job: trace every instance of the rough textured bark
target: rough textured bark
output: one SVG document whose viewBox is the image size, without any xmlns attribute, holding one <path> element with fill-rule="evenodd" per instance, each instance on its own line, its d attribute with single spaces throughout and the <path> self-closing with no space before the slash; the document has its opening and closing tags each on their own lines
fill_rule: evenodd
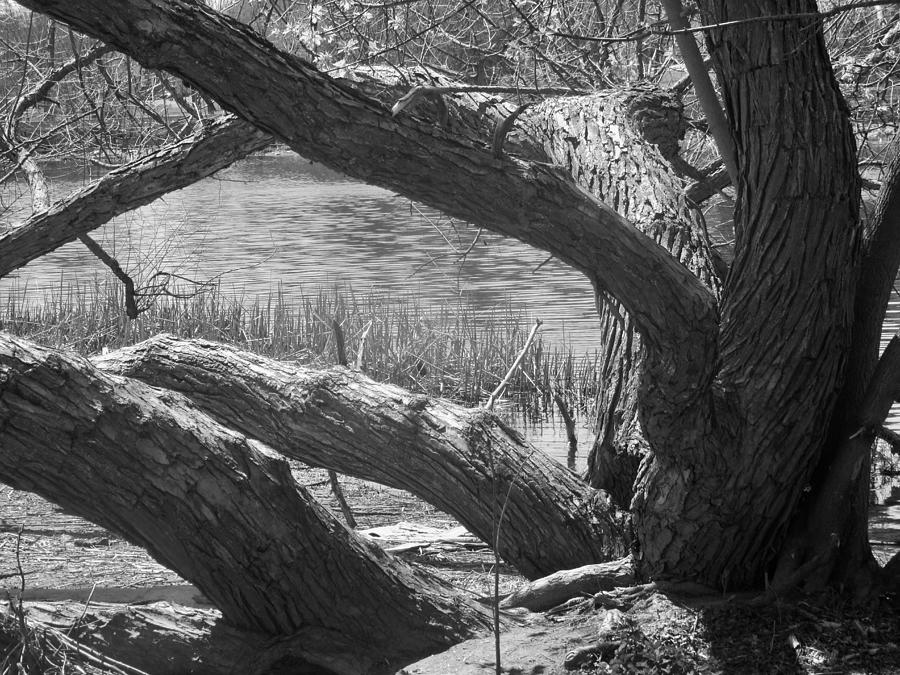
<svg viewBox="0 0 900 675">
<path fill-rule="evenodd" d="M 303 60 L 278 51 L 241 24 L 190 0 L 122 0 L 112 4 L 95 0 L 73 4 L 60 0 L 26 0 L 22 4 L 50 15 L 129 53 L 146 66 L 172 71 L 252 123 L 284 140 L 297 152 L 347 174 L 421 201 L 446 213 L 514 237 L 549 252 L 593 278 L 627 307 L 643 334 L 649 358 L 644 373 L 644 404 L 668 415 L 694 409 L 697 391 L 706 390 L 713 376 L 717 318 L 714 297 L 693 275 L 606 205 L 579 189 L 560 168 L 510 157 L 496 158 L 489 146 L 450 134 L 432 123 L 401 115 L 394 119 L 386 107 L 349 84 L 328 77 Z"/>
<path fill-rule="evenodd" d="M 780 557 L 776 578 L 790 575 L 800 566 L 818 558 L 822 562 L 805 581 L 805 587 L 816 589 L 830 583 L 853 587 L 865 591 L 876 577 L 868 536 L 869 476 L 872 444 L 897 395 L 897 359 L 900 349 L 895 335 L 879 361 L 878 356 L 883 320 L 900 263 L 900 139 L 895 139 L 888 151 L 889 161 L 871 222 L 866 224 L 863 258 L 860 263 L 860 278 L 855 298 L 852 342 L 848 353 L 847 378 L 841 391 L 822 456 L 811 483 L 812 487 L 794 524 L 788 541 Z"/>
<path fill-rule="evenodd" d="M 34 491 L 145 548 L 157 560 L 193 583 L 219 608 L 227 621 L 246 630 L 321 644 L 331 641 L 373 671 L 395 669 L 417 658 L 442 649 L 489 626 L 487 612 L 438 579 L 410 567 L 344 527 L 296 484 L 286 463 L 261 444 L 229 430 L 202 414 L 186 398 L 127 378 L 100 373 L 88 360 L 39 347 L 0 333 L 0 480 L 16 488 Z"/>
<path fill-rule="evenodd" d="M 196 405 L 219 422 L 261 441 L 285 455 L 304 462 L 409 491 L 455 517 L 485 542 L 494 542 L 493 506 L 504 514 L 499 530 L 499 554 L 531 579 L 559 570 L 621 557 L 630 550 L 625 518 L 610 507 L 602 495 L 485 410 L 467 409 L 444 400 L 412 395 L 399 387 L 379 383 L 341 366 L 325 371 L 279 362 L 215 343 L 160 336 L 94 360 L 103 369 L 188 395 Z M 492 494 L 497 494 L 502 502 L 492 505 Z"/>
<path fill-rule="evenodd" d="M 607 92 L 593 97 L 553 100 L 538 106 L 523 122 L 532 139 L 543 139 L 542 148 L 549 160 L 565 167 L 580 186 L 613 207 L 646 235 L 665 248 L 717 296 L 721 283 L 706 238 L 702 217 L 684 197 L 685 183 L 676 175 L 672 163 L 678 156 L 678 145 L 686 126 L 679 98 L 651 87 L 634 87 L 628 90 Z M 587 476 L 592 485 L 608 490 L 622 508 L 629 505 L 639 464 L 649 451 L 638 417 L 638 395 L 643 367 L 643 348 L 632 317 L 618 301 L 603 290 L 600 280 L 593 279 L 597 290 L 596 301 L 600 323 L 599 344 L 604 352 L 599 362 L 604 385 L 597 402 L 598 419 L 596 440 L 589 456 Z M 711 363 L 716 359 L 714 351 L 704 357 Z"/>
<path fill-rule="evenodd" d="M 741 179 L 737 185 L 736 254 L 723 294 L 719 386 L 713 401 L 714 414 L 682 433 L 669 427 L 674 444 L 653 434 L 653 420 L 643 415 L 642 423 L 656 453 L 642 473 L 635 502 L 635 525 L 651 575 L 687 577 L 702 564 L 701 581 L 725 587 L 761 584 L 819 455 L 844 375 L 859 252 L 858 185 L 853 140 L 846 109 L 832 76 L 819 25 L 814 21 L 759 21 L 712 32 L 711 48 L 724 90 L 727 111 L 735 132 Z M 707 22 L 766 16 L 773 10 L 768 3 L 701 3 Z M 779 13 L 815 12 L 814 2 L 779 3 Z"/>
<path fill-rule="evenodd" d="M 102 225 L 118 215 L 147 204 L 167 193 L 193 183 L 208 176 L 272 142 L 271 137 L 243 121 L 230 117 L 225 117 L 210 124 L 192 137 L 116 169 L 42 212 L 37 213 L 19 226 L 0 236 L 0 277 Z"/>
<path fill-rule="evenodd" d="M 239 25 L 197 3 L 186 0 L 23 1 L 133 54 L 148 66 L 169 69 L 310 158 L 549 251 L 588 276 L 599 289 L 622 304 L 642 336 L 644 352 L 636 406 L 641 434 L 651 451 L 640 466 L 632 507 L 642 574 L 656 578 L 692 579 L 707 585 L 728 588 L 762 585 L 820 457 L 845 375 L 859 259 L 858 177 L 847 111 L 831 74 L 819 23 L 809 18 L 770 19 L 771 2 L 701 2 L 705 21 L 752 19 L 711 33 L 710 43 L 735 137 L 739 171 L 735 257 L 720 300 L 694 274 L 609 207 L 574 184 L 563 169 L 511 156 L 495 157 L 488 142 L 459 137 L 415 117 L 392 118 L 385 107 L 351 85 L 328 78 L 300 59 L 281 53 Z M 561 126 L 585 123 L 574 139 L 602 142 L 603 132 L 578 113 L 560 116 Z M 577 175 L 580 149 L 573 142 L 547 152 Z M 779 4 L 776 11 L 802 16 L 816 10 L 814 2 L 794 0 Z M 684 215 L 667 200 L 650 220 L 683 223 Z M 624 195 L 619 185 L 603 199 Z"/>
</svg>

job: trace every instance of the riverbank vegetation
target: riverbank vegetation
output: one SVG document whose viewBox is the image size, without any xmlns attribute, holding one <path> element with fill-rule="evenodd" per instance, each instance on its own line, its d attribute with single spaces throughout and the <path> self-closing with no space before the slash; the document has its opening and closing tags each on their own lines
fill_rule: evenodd
<svg viewBox="0 0 900 675">
<path fill-rule="evenodd" d="M 375 380 L 395 384 L 421 394 L 443 397 L 465 405 L 480 405 L 497 386 L 520 351 L 532 326 L 527 316 L 507 302 L 486 309 L 467 302 L 463 296 L 434 308 L 412 293 L 402 297 L 375 292 L 357 292 L 351 286 L 320 288 L 294 298 L 275 288 L 269 294 L 250 297 L 226 293 L 217 284 L 199 291 L 193 287 L 159 296 L 136 319 L 127 318 L 121 286 L 108 277 L 87 283 L 60 285 L 37 293 L 13 286 L 0 296 L 0 329 L 47 346 L 91 355 L 131 345 L 162 333 L 221 342 L 265 356 L 323 367 L 338 363 L 338 340 L 342 338 L 348 362 Z M 544 345 L 539 336 L 506 388 L 511 405 L 525 413 L 554 408 L 554 394 L 561 396 L 567 405 L 588 413 L 598 392 L 597 353 L 576 354 L 561 344 Z"/>
</svg>

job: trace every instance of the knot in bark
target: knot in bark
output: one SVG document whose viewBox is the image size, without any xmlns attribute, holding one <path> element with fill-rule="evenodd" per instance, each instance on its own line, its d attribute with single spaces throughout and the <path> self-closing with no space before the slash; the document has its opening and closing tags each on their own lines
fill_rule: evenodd
<svg viewBox="0 0 900 675">
<path fill-rule="evenodd" d="M 683 104 L 674 94 L 652 87 L 642 86 L 634 89 L 627 99 L 626 114 L 637 133 L 649 143 L 657 146 L 660 152 L 666 159 L 670 159 L 678 154 L 679 142 L 684 136 L 687 126 L 683 113 Z"/>
</svg>

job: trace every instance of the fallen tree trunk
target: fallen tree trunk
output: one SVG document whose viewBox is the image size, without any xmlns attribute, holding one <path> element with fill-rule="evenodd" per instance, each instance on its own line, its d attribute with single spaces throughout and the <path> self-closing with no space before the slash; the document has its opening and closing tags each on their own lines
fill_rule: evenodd
<svg viewBox="0 0 900 675">
<path fill-rule="evenodd" d="M 298 653 L 297 662 L 315 663 L 338 672 L 392 672 L 406 663 L 439 651 L 488 627 L 487 611 L 442 581 L 408 565 L 341 525 L 294 480 L 287 464 L 263 445 L 221 426 L 194 407 L 185 397 L 124 377 L 99 372 L 89 361 L 0 333 L 0 480 L 17 488 L 33 491 L 141 546 L 156 559 L 196 585 L 221 611 L 226 621 L 244 630 L 278 637 Z M 336 668 L 337 656 L 354 666 Z"/>
<path fill-rule="evenodd" d="M 94 360 L 102 369 L 186 394 L 205 412 L 223 424 L 259 440 L 296 460 L 409 491 L 452 515 L 478 536 L 492 544 L 497 530 L 500 555 L 532 579 L 560 570 L 617 558 L 629 553 L 626 518 L 606 503 L 603 493 L 594 489 L 486 411 L 467 409 L 443 400 L 414 395 L 398 387 L 377 382 L 341 366 L 322 371 L 273 360 L 213 342 L 181 340 L 165 334 Z M 503 512 L 502 524 L 491 522 L 494 510 Z"/>
</svg>

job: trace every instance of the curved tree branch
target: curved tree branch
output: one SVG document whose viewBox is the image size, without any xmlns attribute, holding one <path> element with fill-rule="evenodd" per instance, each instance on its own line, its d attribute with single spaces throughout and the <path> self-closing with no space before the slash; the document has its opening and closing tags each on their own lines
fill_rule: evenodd
<svg viewBox="0 0 900 675">
<path fill-rule="evenodd" d="M 55 204 L 45 211 L 34 215 L 19 226 L 0 237 L 0 277 L 6 276 L 14 270 L 104 224 L 117 215 L 144 205 L 173 190 L 189 185 L 226 167 L 243 157 L 271 143 L 271 137 L 238 119 L 227 117 L 211 123 L 208 127 L 189 138 L 119 168 Z"/>
<path fill-rule="evenodd" d="M 260 128 L 278 136 L 303 155 L 372 184 L 383 186 L 455 216 L 546 250 L 585 273 L 622 302 L 633 315 L 653 361 L 659 364 L 647 389 L 671 408 L 683 408 L 685 391 L 702 392 L 710 386 L 712 367 L 706 364 L 717 340 L 717 312 L 714 296 L 663 249 L 649 241 L 617 213 L 580 189 L 560 169 L 511 157 L 497 159 L 491 154 L 489 138 L 482 145 L 458 139 L 439 128 L 408 117 L 393 118 L 386 106 L 362 94 L 350 84 L 329 78 L 301 59 L 278 51 L 243 25 L 192 0 L 136 0 L 68 2 L 64 0 L 25 0 L 22 4 L 55 17 L 134 56 L 146 66 L 172 71 Z"/>
</svg>

